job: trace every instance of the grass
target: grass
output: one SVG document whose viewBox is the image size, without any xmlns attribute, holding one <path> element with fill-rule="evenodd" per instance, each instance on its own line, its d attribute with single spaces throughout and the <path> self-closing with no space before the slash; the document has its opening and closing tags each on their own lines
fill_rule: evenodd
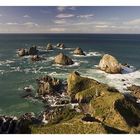
<svg viewBox="0 0 140 140">
<path fill-rule="evenodd" d="M 72 113 L 69 109 L 64 111 L 64 113 L 58 117 L 56 118 L 60 121 L 55 122 L 50 125 L 42 126 L 31 126 L 32 132 L 32 133 L 53 134 L 86 134 L 113 133 L 130 133 L 132 129 L 138 132 L 139 128 L 137 131 L 137 126 L 140 122 L 140 110 L 138 106 L 133 102 L 127 99 L 125 96 L 114 89 L 112 90 L 108 90 L 109 88 L 107 85 L 98 83 L 97 81 L 88 78 L 82 77 L 74 73 L 73 73 L 71 74 L 70 74 L 67 81 L 68 81 L 68 87 L 69 95 L 73 97 L 71 98 L 75 98 L 80 102 L 80 106 L 83 111 L 83 113 L 90 113 L 92 117 L 93 117 L 98 121 L 90 122 L 82 121 L 83 115 L 83 114 Z M 89 102 L 85 104 L 82 103 L 81 100 L 85 99 L 90 98 Z M 98 96 L 96 96 L 97 90 L 98 92 Z"/>
</svg>

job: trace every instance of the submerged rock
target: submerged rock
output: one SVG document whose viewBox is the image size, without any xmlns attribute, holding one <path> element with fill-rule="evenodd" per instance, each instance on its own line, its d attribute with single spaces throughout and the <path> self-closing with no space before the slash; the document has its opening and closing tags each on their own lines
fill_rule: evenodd
<svg viewBox="0 0 140 140">
<path fill-rule="evenodd" d="M 43 59 L 37 55 L 32 55 L 31 58 L 32 61 L 39 61 Z"/>
<path fill-rule="evenodd" d="M 70 65 L 74 64 L 74 63 L 71 58 L 70 58 L 62 53 L 61 53 L 57 55 L 54 60 L 54 63 L 62 65 Z"/>
<path fill-rule="evenodd" d="M 47 46 L 47 50 L 52 50 L 53 48 L 52 44 L 49 43 Z"/>
<path fill-rule="evenodd" d="M 85 54 L 82 49 L 78 47 L 78 49 L 77 47 L 74 51 L 74 54 L 79 55 L 85 55 Z"/>
<path fill-rule="evenodd" d="M 100 61 L 99 66 L 100 69 L 108 73 L 114 74 L 121 73 L 121 66 L 115 57 L 112 56 L 108 54 L 105 54 Z"/>
</svg>

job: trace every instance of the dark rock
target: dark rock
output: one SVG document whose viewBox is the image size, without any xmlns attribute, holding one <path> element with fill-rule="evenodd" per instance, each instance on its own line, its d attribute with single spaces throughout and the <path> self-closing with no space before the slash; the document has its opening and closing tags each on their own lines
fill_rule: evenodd
<svg viewBox="0 0 140 140">
<path fill-rule="evenodd" d="M 112 87 L 108 87 L 107 90 L 110 92 L 119 92 L 116 88 Z"/>
<path fill-rule="evenodd" d="M 98 121 L 96 119 L 89 114 L 87 114 L 81 119 L 84 121 L 89 122 L 93 122 Z"/>
<path fill-rule="evenodd" d="M 34 47 L 30 47 L 28 53 L 30 55 L 37 55 L 38 51 L 36 47 L 37 46 L 32 46 Z"/>
</svg>

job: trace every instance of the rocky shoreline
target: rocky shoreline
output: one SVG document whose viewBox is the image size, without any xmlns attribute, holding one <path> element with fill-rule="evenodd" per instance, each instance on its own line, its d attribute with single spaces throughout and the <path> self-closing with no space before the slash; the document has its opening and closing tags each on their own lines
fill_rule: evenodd
<svg viewBox="0 0 140 140">
<path fill-rule="evenodd" d="M 22 95 L 22 98 L 28 98 L 30 97 L 34 99 L 41 100 L 44 104 L 44 109 L 38 116 L 33 113 L 27 113 L 19 117 L 11 116 L 0 115 L 0 134 L 27 133 L 139 133 L 140 131 L 139 127 L 140 121 L 140 108 L 139 104 L 140 92 L 140 87 L 135 85 L 128 87 L 128 90 L 131 91 L 131 96 L 126 96 L 121 94 L 118 90 L 114 88 L 89 78 L 80 76 L 80 73 L 75 71 L 75 72 L 70 73 L 66 81 L 52 77 L 48 75 L 36 79 L 37 91 L 37 95 L 32 94 L 32 89 L 30 86 L 24 87 L 25 94 Z M 107 73 L 114 74 L 122 74 L 125 68 L 129 69 L 130 68 L 128 64 L 122 65 L 115 57 L 108 54 L 105 54 L 100 61 L 98 67 L 101 70 Z M 31 56 L 31 60 L 35 62 L 47 59 L 40 56 L 40 54 L 35 45 L 27 50 L 22 48 L 17 51 L 19 57 L 30 55 Z M 53 63 L 63 65 L 71 65 L 75 62 L 68 56 L 60 52 L 54 59 Z M 54 47 L 50 42 L 46 48 L 47 51 L 52 50 L 55 48 L 60 49 L 65 49 L 66 47 L 63 43 L 59 43 Z M 86 55 L 82 49 L 78 47 L 72 52 L 76 55 Z M 76 125 L 80 130 L 74 130 Z M 73 129 L 69 128 L 72 124 Z M 67 127 L 69 131 L 66 130 Z M 84 126 L 84 129 L 81 127 Z M 87 125 L 87 129 L 85 128 Z"/>
</svg>

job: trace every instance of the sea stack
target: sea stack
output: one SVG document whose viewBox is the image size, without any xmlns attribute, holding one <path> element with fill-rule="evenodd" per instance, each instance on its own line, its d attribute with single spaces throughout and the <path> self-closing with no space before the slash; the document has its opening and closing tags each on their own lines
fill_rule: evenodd
<svg viewBox="0 0 140 140">
<path fill-rule="evenodd" d="M 54 63 L 62 65 L 72 65 L 74 63 L 71 58 L 70 58 L 62 53 L 61 53 L 57 55 L 54 60 Z"/>
<path fill-rule="evenodd" d="M 121 64 L 119 64 L 119 63 L 115 57 L 108 54 L 105 54 L 102 58 L 99 63 L 99 68 L 107 73 L 115 74 L 120 73 L 121 73 Z"/>
<path fill-rule="evenodd" d="M 49 43 L 47 46 L 47 50 L 52 50 L 53 48 L 52 44 Z"/>
<path fill-rule="evenodd" d="M 78 47 L 78 49 L 77 47 L 74 51 L 74 54 L 79 55 L 85 55 L 85 54 L 82 49 Z"/>
</svg>

